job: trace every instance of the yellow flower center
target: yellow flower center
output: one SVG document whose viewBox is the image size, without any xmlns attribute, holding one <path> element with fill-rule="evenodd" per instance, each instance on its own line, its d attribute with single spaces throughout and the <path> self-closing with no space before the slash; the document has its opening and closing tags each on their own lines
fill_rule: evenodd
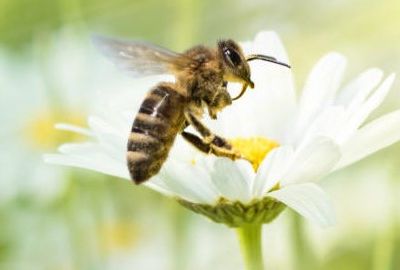
<svg viewBox="0 0 400 270">
<path fill-rule="evenodd" d="M 229 140 L 235 150 L 241 153 L 243 157 L 251 162 L 253 167 L 256 172 L 259 166 L 268 153 L 273 149 L 279 146 L 278 142 L 262 137 L 252 137 L 250 138 L 236 138 Z"/>
<path fill-rule="evenodd" d="M 68 141 L 76 141 L 84 138 L 80 135 L 72 132 L 68 132 L 60 130 L 54 128 L 55 124 L 60 122 L 69 123 L 74 125 L 83 126 L 85 123 L 85 118 L 80 114 L 75 112 L 67 111 L 42 111 L 31 116 L 31 119 L 28 119 L 24 132 L 26 140 L 30 146 L 36 149 L 43 150 L 53 149 L 61 143 Z"/>
</svg>

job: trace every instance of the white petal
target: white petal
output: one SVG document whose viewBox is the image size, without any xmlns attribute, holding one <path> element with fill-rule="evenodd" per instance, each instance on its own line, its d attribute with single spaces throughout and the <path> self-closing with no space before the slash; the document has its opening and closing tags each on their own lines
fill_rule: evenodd
<svg viewBox="0 0 400 270">
<path fill-rule="evenodd" d="M 247 102 L 249 97 L 246 93 L 241 99 L 237 100 L 237 102 L 231 106 L 227 107 L 222 111 L 218 115 L 218 121 L 211 120 L 206 116 L 204 120 L 205 124 L 212 130 L 217 134 L 226 137 L 248 137 L 257 134 L 257 129 L 260 122 L 256 121 L 248 121 L 249 117 L 256 116 L 253 107 L 254 103 Z"/>
<path fill-rule="evenodd" d="M 400 110 L 396 111 L 383 116 L 375 120 L 363 127 L 354 134 L 342 147 L 343 156 L 339 163 L 335 169 L 339 169 L 349 165 L 367 156 L 400 140 Z"/>
<path fill-rule="evenodd" d="M 171 149 L 170 150 L 169 156 L 171 157 L 175 160 L 182 162 L 190 163 L 196 161 L 196 156 L 204 157 L 204 154 L 199 151 L 194 146 L 189 143 L 181 136 L 177 136 Z"/>
<path fill-rule="evenodd" d="M 120 151 L 117 155 L 112 155 L 101 145 L 97 143 L 85 142 L 87 143 L 70 143 L 61 145 L 58 150 L 62 154 L 70 156 L 82 161 L 83 164 L 98 164 L 97 167 L 103 166 L 109 170 L 118 171 L 117 175 L 123 176 L 129 175 L 127 172 L 128 171 L 126 163 L 126 153 L 125 148 Z M 117 152 L 117 148 L 112 150 Z M 128 180 L 130 177 L 128 176 Z"/>
<path fill-rule="evenodd" d="M 122 139 L 128 138 L 127 137 L 128 131 L 124 132 L 114 127 L 111 123 L 106 121 L 102 118 L 95 116 L 91 116 L 88 118 L 88 122 L 89 126 L 97 136 L 101 136 L 103 134 L 115 134 L 113 135 L 118 136 Z"/>
<path fill-rule="evenodd" d="M 343 107 L 337 106 L 329 106 L 319 114 L 307 129 L 305 134 L 303 136 L 302 143 L 309 142 L 318 137 L 327 137 L 331 139 L 336 142 L 337 142 L 341 130 L 344 122 L 346 120 L 346 115 L 345 111 Z"/>
<path fill-rule="evenodd" d="M 383 79 L 383 74 L 382 70 L 375 68 L 371 68 L 373 69 L 369 69 L 361 74 L 354 80 L 352 81 L 341 91 L 336 99 L 336 104 L 345 106 L 347 110 L 352 111 L 360 106 L 372 91 L 379 83 Z"/>
<path fill-rule="evenodd" d="M 297 212 L 304 217 L 324 227 L 332 225 L 335 223 L 335 213 L 329 196 L 319 187 L 315 184 L 309 183 L 305 183 L 307 184 L 292 185 L 270 193 L 267 195 L 280 201 Z"/>
<path fill-rule="evenodd" d="M 320 59 L 311 72 L 308 78 L 303 91 L 300 102 L 302 107 L 306 112 L 310 111 L 314 111 L 319 107 L 330 102 L 334 96 L 340 84 L 346 65 L 346 59 L 341 55 L 337 53 L 330 53 Z"/>
<path fill-rule="evenodd" d="M 351 117 L 349 121 L 344 129 L 345 133 L 344 132 L 342 140 L 346 139 L 349 136 L 360 126 L 361 126 L 368 117 L 383 101 L 390 89 L 395 79 L 395 75 L 391 74 L 369 98 L 363 103 L 360 107 Z"/>
<path fill-rule="evenodd" d="M 294 134 L 294 138 L 300 138 L 305 129 L 316 114 L 325 106 L 332 103 L 336 92 L 342 79 L 343 73 L 346 66 L 346 59 L 341 55 L 337 53 L 330 53 L 322 58 L 315 66 L 311 72 L 308 78 L 299 103 L 300 109 L 298 120 L 296 127 L 296 133 Z"/>
<path fill-rule="evenodd" d="M 76 133 L 90 137 L 93 136 L 93 131 L 92 133 L 89 129 L 80 127 L 78 126 L 66 123 L 59 123 L 55 125 L 56 130 L 57 129 L 74 132 Z"/>
<path fill-rule="evenodd" d="M 44 155 L 44 161 L 48 163 L 57 164 L 67 166 L 78 167 L 100 172 L 106 174 L 119 177 L 126 179 L 130 179 L 129 173 L 127 167 L 125 163 L 122 164 L 112 159 L 103 153 L 97 151 L 95 146 L 91 147 L 87 147 L 82 144 L 82 154 L 76 154 L 72 155 L 68 154 L 48 154 Z"/>
<path fill-rule="evenodd" d="M 225 158 L 220 158 L 215 161 L 213 170 L 211 173 L 212 180 L 222 196 L 233 201 L 238 200 L 245 203 L 249 202 L 252 198 L 250 189 L 255 175 L 253 171 L 252 167 L 248 162 L 243 160 L 233 161 L 229 159 Z"/>
<path fill-rule="evenodd" d="M 262 197 L 267 192 L 281 180 L 283 175 L 287 170 L 288 166 L 292 161 L 294 154 L 293 150 L 291 146 L 281 146 L 272 150 L 263 161 L 258 169 L 257 173 L 253 187 L 253 196 L 258 197 Z"/>
<path fill-rule="evenodd" d="M 200 203 L 213 204 L 217 200 L 218 194 L 217 190 L 213 186 L 209 175 L 206 171 L 199 167 L 191 164 L 186 164 L 169 160 L 167 164 L 164 165 L 159 175 L 170 192 L 182 198 L 195 203 Z"/>
<path fill-rule="evenodd" d="M 160 177 L 160 175 L 156 175 L 147 181 L 143 183 L 143 185 L 156 191 L 167 196 L 173 197 L 175 194 L 169 190 L 169 188 L 165 183 Z"/>
<path fill-rule="evenodd" d="M 292 70 L 272 63 L 260 61 L 252 61 L 250 65 L 252 72 L 252 79 L 256 86 L 254 90 L 248 93 L 249 101 L 243 101 L 243 106 L 250 106 L 247 104 L 252 104 L 254 119 L 261 119 L 258 125 L 259 129 L 258 134 L 266 136 L 272 139 L 282 141 L 284 136 L 286 125 L 285 125 L 292 116 L 296 107 L 296 97 Z M 278 36 L 273 32 L 261 32 L 256 37 L 253 48 L 255 53 L 270 55 L 277 58 L 278 60 L 289 64 L 287 54 Z M 256 117 L 261 115 L 264 117 Z"/>
<path fill-rule="evenodd" d="M 281 181 L 282 185 L 304 182 L 316 181 L 329 172 L 336 164 L 339 160 L 341 155 L 339 147 L 330 139 L 325 137 L 319 137 L 300 148 L 296 153 L 292 163 L 288 168 L 288 172 L 283 177 Z"/>
<path fill-rule="evenodd" d="M 105 133 L 100 133 L 102 134 L 97 134 L 98 139 L 98 143 L 105 153 L 115 160 L 119 160 L 120 162 L 125 163 L 126 159 L 127 144 L 128 140 L 128 136 L 127 135 L 125 139 L 121 139 L 121 136 L 113 134 Z"/>
<path fill-rule="evenodd" d="M 120 130 L 103 119 L 98 117 L 89 117 L 88 123 L 91 128 L 102 150 L 107 154 L 114 159 L 119 160 L 124 163 L 126 159 L 126 147 L 128 140 L 129 132 Z"/>
<path fill-rule="evenodd" d="M 276 32 L 270 31 L 262 31 L 257 34 L 254 40 L 253 45 L 253 50 L 251 53 L 268 55 L 275 57 L 279 61 L 289 64 L 288 56 L 282 42 Z"/>
</svg>

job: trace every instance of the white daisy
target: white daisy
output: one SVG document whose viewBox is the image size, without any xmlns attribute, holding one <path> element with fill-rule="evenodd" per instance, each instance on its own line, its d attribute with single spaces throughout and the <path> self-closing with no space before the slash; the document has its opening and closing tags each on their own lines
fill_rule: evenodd
<svg viewBox="0 0 400 270">
<path fill-rule="evenodd" d="M 166 195 L 178 198 L 183 205 L 216 221 L 236 227 L 249 223 L 264 223 L 273 220 L 287 205 L 305 217 L 322 225 L 330 225 L 334 220 L 333 210 L 328 196 L 315 182 L 331 172 L 342 168 L 400 140 L 400 111 L 392 112 L 365 125 L 365 121 L 372 111 L 380 105 L 393 83 L 394 75 L 390 75 L 382 82 L 383 73 L 378 69 L 369 69 L 339 90 L 346 63 L 345 57 L 337 53 L 330 53 L 319 60 L 309 76 L 301 96 L 296 99 L 292 71 L 266 62 L 254 61 L 250 63 L 255 88 L 221 113 L 216 121 L 204 120 L 218 134 L 231 139 L 234 146 L 253 162 L 233 160 L 204 155 L 195 150 L 180 138 L 176 140 L 168 159 L 159 174 L 144 184 Z M 171 77 L 159 77 L 138 80 L 131 92 L 119 92 L 102 107 L 102 113 L 90 116 L 87 129 L 64 124 L 58 126 L 89 136 L 90 142 L 65 144 L 58 149 L 60 153 L 45 155 L 46 162 L 85 168 L 128 179 L 129 175 L 126 163 L 126 146 L 133 118 L 141 102 L 137 97 L 137 89 L 142 93 L 158 82 Z M 260 32 L 253 41 L 241 43 L 246 54 L 255 53 L 271 55 L 284 62 L 289 62 L 285 51 L 277 35 L 272 32 Z M 228 85 L 233 92 L 235 85 Z"/>
</svg>

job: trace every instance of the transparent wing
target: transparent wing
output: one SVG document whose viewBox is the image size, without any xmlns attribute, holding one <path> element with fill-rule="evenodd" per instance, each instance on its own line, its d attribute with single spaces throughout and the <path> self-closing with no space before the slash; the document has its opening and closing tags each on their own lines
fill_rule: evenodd
<svg viewBox="0 0 400 270">
<path fill-rule="evenodd" d="M 140 77 L 144 76 L 171 73 L 175 70 L 180 68 L 184 57 L 180 54 L 158 46 L 149 43 L 138 41 L 127 41 L 98 36 L 94 36 L 93 41 L 95 46 L 114 63 L 117 67 L 135 77 Z"/>
</svg>

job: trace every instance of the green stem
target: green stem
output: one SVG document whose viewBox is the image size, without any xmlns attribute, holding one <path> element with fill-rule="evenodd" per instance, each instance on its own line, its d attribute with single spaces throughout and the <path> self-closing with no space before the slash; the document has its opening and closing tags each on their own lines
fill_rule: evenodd
<svg viewBox="0 0 400 270">
<path fill-rule="evenodd" d="M 248 270 L 264 270 L 263 264 L 262 249 L 262 224 L 246 224 L 241 227 L 237 228 L 237 232 L 240 244 L 242 255 L 244 259 L 245 269 Z"/>
</svg>

